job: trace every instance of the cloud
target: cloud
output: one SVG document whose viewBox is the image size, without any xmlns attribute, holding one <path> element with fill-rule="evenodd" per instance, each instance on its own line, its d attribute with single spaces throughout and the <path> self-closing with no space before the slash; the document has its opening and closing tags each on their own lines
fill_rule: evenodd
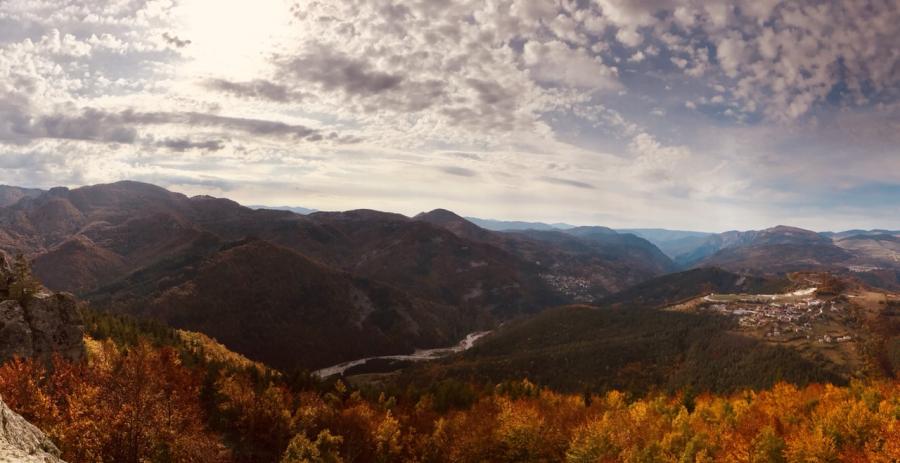
<svg viewBox="0 0 900 463">
<path fill-rule="evenodd" d="M 474 177 L 478 175 L 476 171 L 466 168 L 455 166 L 444 166 L 437 168 L 441 171 L 448 174 L 456 176 L 467 177 Z"/>
<path fill-rule="evenodd" d="M 595 186 L 584 182 L 568 179 L 547 176 L 543 176 L 538 178 L 540 180 L 544 182 L 553 184 L 557 185 L 568 186 L 583 189 L 595 189 Z"/>
<path fill-rule="evenodd" d="M 472 160 L 481 160 L 482 156 L 473 153 L 459 152 L 448 152 L 447 155 L 460 158 Z"/>
<path fill-rule="evenodd" d="M 635 155 L 631 167 L 637 176 L 637 181 L 644 182 L 648 180 L 654 182 L 649 186 L 656 187 L 661 182 L 669 183 L 670 188 L 672 183 L 679 183 L 682 176 L 678 175 L 678 169 L 681 165 L 692 157 L 689 148 L 682 146 L 667 146 L 662 144 L 653 135 L 643 132 L 633 136 L 628 146 L 630 151 Z"/>
<path fill-rule="evenodd" d="M 0 123 L 0 140 L 18 144 L 27 143 L 35 139 L 48 138 L 130 144 L 137 140 L 137 131 L 132 127 L 128 127 L 111 120 L 106 112 L 90 108 L 77 115 L 56 114 L 33 116 L 29 102 L 25 99 L 8 96 L 0 99 L 0 115 L 5 122 Z"/>
<path fill-rule="evenodd" d="M 387 91 L 397 87 L 403 82 L 405 76 L 384 72 L 376 69 L 365 59 L 351 57 L 332 48 L 316 44 L 306 51 L 299 55 L 280 62 L 280 70 L 289 78 L 294 78 L 320 85 L 324 90 L 340 90 L 351 95 L 371 95 Z"/>
<path fill-rule="evenodd" d="M 195 149 L 206 151 L 218 151 L 224 148 L 224 142 L 221 140 L 207 140 L 197 141 L 186 138 L 168 138 L 158 142 L 157 145 L 179 152 Z"/>
<path fill-rule="evenodd" d="M 239 82 L 222 79 L 214 78 L 206 80 L 203 84 L 208 88 L 226 93 L 243 98 L 253 98 L 271 101 L 280 103 L 295 102 L 300 102 L 307 96 L 301 92 L 294 90 L 285 85 L 262 79 L 257 79 L 245 82 Z"/>
<path fill-rule="evenodd" d="M 602 13 L 614 23 L 620 26 L 628 27 L 647 26 L 654 24 L 657 20 L 655 16 L 656 12 L 671 4 L 671 3 L 659 0 L 596 0 L 601 9 Z"/>
<path fill-rule="evenodd" d="M 530 41 L 525 44 L 524 51 L 524 60 L 538 80 L 546 82 L 555 82 L 582 88 L 610 90 L 619 88 L 615 69 L 605 66 L 601 60 L 592 56 L 583 49 L 571 48 L 563 42 L 555 41 L 543 43 L 535 41 Z"/>
<path fill-rule="evenodd" d="M 211 9 L 205 0 L 92 2 L 0 2 L 0 174 L 8 182 L 75 184 L 144 176 L 194 192 L 224 191 L 265 204 L 272 195 L 288 201 L 296 196 L 321 198 L 318 208 L 363 206 L 410 211 L 428 208 L 427 202 L 455 198 L 457 204 L 500 215 L 528 203 L 530 214 L 558 214 L 557 219 L 654 221 L 658 225 L 728 222 L 729 227 L 764 219 L 767 205 L 783 197 L 822 198 L 816 185 L 840 185 L 848 191 L 872 183 L 895 186 L 900 180 L 895 154 L 900 116 L 900 58 L 893 44 L 900 42 L 900 13 L 889 1 L 871 0 L 777 2 L 773 0 L 603 0 L 297 1 L 293 9 L 279 10 L 266 0 L 252 6 L 261 14 L 245 15 L 248 7 Z M 402 171 L 410 163 L 467 181 L 465 190 L 433 183 Z M 554 189 L 554 196 L 528 190 L 529 179 Z M 887 188 L 880 201 L 897 193 Z"/>
<path fill-rule="evenodd" d="M 636 29 L 630 28 L 621 28 L 616 34 L 616 39 L 622 44 L 632 48 L 639 46 L 643 41 L 643 37 Z"/>
<path fill-rule="evenodd" d="M 183 40 L 176 36 L 170 34 L 167 32 L 162 34 L 163 39 L 169 44 L 174 46 L 177 48 L 182 48 L 186 46 L 191 44 L 191 40 Z"/>
<path fill-rule="evenodd" d="M 739 68 L 745 61 L 747 55 L 745 45 L 743 41 L 738 34 L 733 34 L 721 40 L 717 45 L 716 50 L 717 57 L 722 68 L 727 75 L 733 78 L 737 76 Z M 683 68 L 684 64 L 679 66 Z"/>
<path fill-rule="evenodd" d="M 335 132 L 324 133 L 320 130 L 301 125 L 261 119 L 231 117 L 199 112 L 165 112 L 161 111 L 145 112 L 129 109 L 121 111 L 111 111 L 94 108 L 87 108 L 69 113 L 60 112 L 41 115 L 32 115 L 26 103 L 0 99 L 0 115 L 4 115 L 5 124 L 0 125 L 0 140 L 15 143 L 25 143 L 38 139 L 60 139 L 129 144 L 140 142 L 137 127 L 171 125 L 185 127 L 210 127 L 228 132 L 237 131 L 256 136 L 282 138 L 315 142 L 326 140 L 341 143 L 353 143 L 359 140 L 353 137 L 341 137 Z M 161 145 L 177 150 L 193 148 L 203 148 L 209 150 L 222 149 L 219 143 L 202 142 L 194 145 L 182 139 L 174 139 L 170 142 L 164 141 Z"/>
<path fill-rule="evenodd" d="M 278 121 L 223 116 L 215 114 L 192 112 L 142 112 L 129 109 L 121 112 L 107 114 L 105 118 L 114 123 L 145 125 L 177 124 L 188 126 L 199 126 L 214 127 L 245 132 L 249 134 L 271 136 L 285 136 L 290 138 L 315 140 L 321 138 L 319 131 L 302 125 L 293 125 Z"/>
</svg>

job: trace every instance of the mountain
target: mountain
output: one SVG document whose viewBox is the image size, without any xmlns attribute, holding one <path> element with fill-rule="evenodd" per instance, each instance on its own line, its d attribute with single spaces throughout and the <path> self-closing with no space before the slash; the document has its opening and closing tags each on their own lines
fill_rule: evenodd
<svg viewBox="0 0 900 463">
<path fill-rule="evenodd" d="M 715 267 L 704 267 L 665 275 L 646 281 L 602 299 L 599 304 L 605 306 L 637 305 L 644 307 L 662 307 L 710 293 L 745 293 L 749 294 L 768 293 L 778 293 L 787 289 L 789 283 L 786 279 L 740 275 Z"/>
<path fill-rule="evenodd" d="M 221 244 L 253 236 L 297 251 L 325 266 L 376 279 L 437 302 L 478 306 L 485 310 L 506 313 L 534 310 L 561 299 L 539 279 L 539 268 L 490 245 L 461 239 L 443 228 L 397 215 L 375 211 L 319 212 L 304 216 L 285 211 L 247 209 L 229 200 L 200 196 L 191 198 L 150 185 L 130 182 L 71 189 L 55 189 L 43 195 L 0 210 L 0 225 L 7 237 L 0 241 L 0 248 L 34 255 L 36 274 L 52 287 L 87 294 L 112 285 L 139 271 L 155 272 L 162 279 L 164 266 L 177 267 L 179 262 L 200 260 Z"/>
<path fill-rule="evenodd" d="M 543 277 L 544 267 L 489 242 L 462 237 L 441 226 L 399 215 L 375 211 L 317 212 L 305 216 L 286 211 L 249 209 L 227 199 L 199 196 L 191 198 L 151 185 L 132 181 L 73 189 L 57 188 L 0 209 L 0 249 L 28 255 L 33 260 L 35 275 L 53 289 L 74 292 L 107 309 L 139 313 L 152 306 L 163 319 L 211 334 L 242 353 L 262 356 L 279 365 L 289 365 L 290 338 L 306 332 L 307 341 L 324 344 L 304 349 L 292 366 L 317 366 L 349 356 L 407 352 L 415 348 L 449 344 L 489 322 L 529 313 L 569 300 Z M 253 279 L 237 273 L 219 275 L 223 282 L 207 285 L 217 265 L 243 261 L 253 269 L 266 269 L 268 258 L 317 287 L 336 288 L 312 308 L 296 293 L 303 283 L 274 285 L 268 295 L 252 293 Z M 330 327 L 323 321 L 308 326 L 289 317 L 319 308 L 339 310 L 358 310 L 345 295 L 357 293 L 354 287 L 368 295 L 379 318 L 361 324 L 356 333 L 346 324 Z M 248 302 L 251 293 L 264 299 L 274 314 L 259 318 L 255 337 L 242 340 L 232 329 L 240 324 L 239 311 L 253 312 L 254 304 L 227 303 L 217 292 L 225 283 L 236 301 Z M 221 325 L 233 331 L 216 332 L 215 317 L 210 315 L 210 301 L 236 312 Z M 171 308 L 186 293 L 196 302 L 180 319 Z M 328 333 L 347 347 L 327 347 L 329 339 L 315 334 Z M 236 250 L 258 248 L 259 257 Z M 251 344 L 279 346 L 279 352 L 269 347 L 253 348 Z M 253 243 L 225 251 L 249 238 Z M 277 282 L 278 275 L 256 270 Z M 371 295 L 358 286 L 370 287 Z"/>
<path fill-rule="evenodd" d="M 446 229 L 458 236 L 463 238 L 477 241 L 488 242 L 492 241 L 497 242 L 497 236 L 488 229 L 445 209 L 436 209 L 431 211 L 418 214 L 412 218 L 415 220 L 426 222 L 433 224 Z"/>
<path fill-rule="evenodd" d="M 630 233 L 650 241 L 669 257 L 673 259 L 680 255 L 690 253 L 702 245 L 713 234 L 705 232 L 688 231 L 661 229 L 616 229 L 621 233 Z"/>
<path fill-rule="evenodd" d="M 850 256 L 834 246 L 830 239 L 815 232 L 794 227 L 777 226 L 764 230 L 742 231 L 732 231 L 700 237 L 691 237 L 682 239 L 673 244 L 683 247 L 682 252 L 674 257 L 675 262 L 683 268 L 701 265 L 719 266 L 731 269 L 740 269 L 741 264 L 748 268 L 760 268 L 770 264 L 776 267 L 786 267 L 819 266 L 845 260 Z M 779 251 L 788 252 L 779 258 Z"/>
<path fill-rule="evenodd" d="M 484 229 L 495 231 L 510 231 L 533 230 L 562 230 L 576 227 L 575 226 L 563 223 L 558 223 L 550 224 L 539 222 L 515 221 L 508 221 L 489 219 L 484 219 L 473 217 L 466 217 L 467 220 Z"/>
<path fill-rule="evenodd" d="M 639 272 L 644 273 L 635 279 L 641 279 L 674 271 L 675 267 L 671 260 L 649 241 L 629 233 L 619 233 L 607 227 L 589 226 L 591 227 L 577 227 L 562 231 L 561 234 L 572 237 L 587 245 L 592 252 L 609 262 L 621 265 L 623 271 Z M 554 233 L 542 232 L 535 232 L 528 235 L 539 239 L 553 241 L 562 241 Z"/>
<path fill-rule="evenodd" d="M 630 234 L 620 234 L 606 227 L 575 227 L 565 230 L 516 230 L 501 232 L 487 230 L 449 211 L 439 209 L 417 215 L 414 220 L 423 221 L 445 228 L 461 238 L 489 244 L 538 267 L 544 280 L 558 291 L 575 300 L 589 301 L 647 279 L 674 270 L 674 264 L 649 242 Z"/>
<path fill-rule="evenodd" d="M 663 229 L 655 228 L 639 228 L 637 229 L 616 229 L 617 232 L 624 233 L 630 233 L 645 239 L 659 246 L 659 244 L 680 240 L 686 238 L 691 238 L 706 237 L 712 234 L 707 232 L 689 231 Z"/>
<path fill-rule="evenodd" d="M 703 244 L 674 262 L 647 238 L 605 227 L 504 231 L 488 230 L 448 210 L 438 209 L 412 217 L 373 210 L 297 214 L 289 211 L 248 208 L 228 199 L 205 196 L 189 197 L 144 183 L 123 182 L 72 189 L 56 188 L 0 209 L 0 249 L 27 254 L 33 261 L 35 275 L 54 290 L 75 292 L 102 308 L 157 317 L 179 327 L 204 332 L 254 360 L 264 359 L 279 366 L 313 368 L 332 362 L 450 344 L 474 330 L 566 303 L 604 301 L 608 304 L 668 302 L 702 291 L 752 291 L 772 282 L 752 275 L 825 268 L 856 268 L 878 257 L 886 263 L 894 250 L 891 236 L 870 234 L 838 240 L 806 230 L 781 226 L 766 230 L 703 235 L 698 232 L 640 229 L 635 231 L 672 244 L 702 238 Z M 673 272 L 686 263 L 701 270 L 641 284 Z M 334 312 L 343 321 L 330 325 L 316 315 L 320 309 Z M 309 288 L 319 288 L 329 297 L 309 300 Z M 239 327 L 252 327 L 252 336 L 242 337 Z M 343 347 L 329 346 L 330 339 L 338 339 Z M 875 275 L 860 273 L 860 277 L 872 282 Z M 279 272 L 298 275 L 287 281 Z M 268 262 L 277 263 L 277 271 L 267 269 Z M 894 274 L 877 276 L 889 280 Z"/>
<path fill-rule="evenodd" d="M 461 237 L 440 226 L 396 214 L 365 210 L 313 214 L 308 217 L 319 226 L 333 234 L 328 244 L 318 255 L 341 269 L 363 276 L 385 282 L 415 295 L 446 304 L 467 307 L 478 307 L 502 318 L 535 311 L 564 299 L 540 279 L 541 267 L 491 244 Z"/>
<path fill-rule="evenodd" d="M 262 209 L 269 210 L 275 210 L 288 211 L 303 215 L 307 215 L 317 211 L 316 209 L 312 209 L 303 207 L 295 206 L 274 206 L 252 205 L 248 205 L 247 208 L 258 210 Z"/>
<path fill-rule="evenodd" d="M 883 235 L 900 236 L 900 230 L 871 229 L 873 230 L 854 229 L 838 232 L 821 232 L 820 234 L 835 240 L 839 240 L 850 237 L 857 236 Z"/>
<path fill-rule="evenodd" d="M 841 248 L 853 253 L 860 258 L 862 264 L 877 267 L 900 267 L 900 233 L 884 232 L 886 233 L 867 233 L 850 235 L 842 238 L 836 237 L 834 243 Z"/>
<path fill-rule="evenodd" d="M 470 312 L 416 298 L 389 286 L 325 267 L 289 249 L 259 240 L 248 240 L 223 249 L 201 263 L 189 278 L 159 294 L 143 308 L 135 308 L 132 312 L 160 319 L 175 327 L 199 331 L 215 338 L 231 349 L 272 366 L 285 369 L 302 368 L 314 369 L 361 357 L 413 351 L 417 347 L 433 347 L 448 344 L 461 337 L 477 323 L 475 310 Z"/>
<path fill-rule="evenodd" d="M 23 198 L 30 197 L 36 197 L 43 193 L 43 190 L 37 189 L 16 187 L 14 186 L 0 185 L 0 207 L 5 207 L 16 203 Z"/>
<path fill-rule="evenodd" d="M 740 271 L 744 270 L 771 273 L 775 273 L 802 270 L 825 269 L 838 267 L 852 258 L 853 254 L 835 245 L 830 239 L 812 231 L 786 226 L 778 226 L 769 229 L 726 235 L 722 242 L 723 247 L 696 263 L 702 266 L 716 266 L 731 270 Z"/>
</svg>

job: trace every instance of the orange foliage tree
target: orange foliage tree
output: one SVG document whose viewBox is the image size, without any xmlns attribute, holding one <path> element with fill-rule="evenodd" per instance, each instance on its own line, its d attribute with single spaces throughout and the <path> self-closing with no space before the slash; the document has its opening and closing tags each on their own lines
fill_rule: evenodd
<svg viewBox="0 0 900 463">
<path fill-rule="evenodd" d="M 155 349 L 144 343 L 125 351 L 119 351 L 110 342 L 103 345 L 102 360 L 89 364 L 68 362 L 56 359 L 49 369 L 35 360 L 13 360 L 0 366 L 0 392 L 8 405 L 45 431 L 59 445 L 65 459 L 70 462 L 219 461 L 229 456 L 215 435 L 207 431 L 199 401 L 199 378 L 182 366 L 175 351 L 167 348 Z"/>
<path fill-rule="evenodd" d="M 339 380 L 326 390 L 290 388 L 280 376 L 239 369 L 212 369 L 184 366 L 174 350 L 142 344 L 123 351 L 106 342 L 85 364 L 57 360 L 49 367 L 33 361 L 14 360 L 0 366 L 0 392 L 9 405 L 51 435 L 71 462 L 207 461 L 298 462 L 571 462 L 839 462 L 900 462 L 900 381 L 853 382 L 850 386 L 814 385 L 802 388 L 783 383 L 765 391 L 746 391 L 726 396 L 682 394 L 633 398 L 615 390 L 600 396 L 560 394 L 523 381 L 486 388 L 452 386 L 453 394 L 466 400 L 448 400 L 447 387 L 393 398 L 354 391 Z"/>
</svg>

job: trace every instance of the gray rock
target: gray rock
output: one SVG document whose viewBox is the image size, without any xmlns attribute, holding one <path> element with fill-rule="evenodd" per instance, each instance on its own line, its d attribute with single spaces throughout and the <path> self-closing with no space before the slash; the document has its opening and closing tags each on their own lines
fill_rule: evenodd
<svg viewBox="0 0 900 463">
<path fill-rule="evenodd" d="M 13 275 L 12 260 L 4 251 L 0 250 L 0 296 L 4 296 L 6 295 Z"/>
<path fill-rule="evenodd" d="M 76 300 L 70 293 L 53 293 L 42 287 L 35 280 L 32 293 L 14 299 L 9 290 L 16 277 L 12 261 L 6 253 L 0 251 L 0 363 L 14 357 L 37 357 L 48 361 L 56 353 L 69 360 L 79 360 L 84 357 L 83 328 Z"/>
<path fill-rule="evenodd" d="M 13 411 L 0 398 L 0 463 L 14 462 L 29 463 L 65 463 L 60 458 L 60 451 L 42 431 Z"/>
<path fill-rule="evenodd" d="M 9 359 L 15 357 L 30 357 L 34 354 L 34 350 L 32 342 L 32 330 L 25 317 L 25 310 L 16 300 L 8 300 L 0 302 L 0 359 Z"/>
<path fill-rule="evenodd" d="M 67 293 L 53 293 L 42 291 L 31 297 L 24 304 L 24 316 L 30 328 L 33 352 L 33 356 L 47 359 L 56 353 L 69 360 L 79 360 L 84 357 L 83 328 L 75 297 Z"/>
</svg>

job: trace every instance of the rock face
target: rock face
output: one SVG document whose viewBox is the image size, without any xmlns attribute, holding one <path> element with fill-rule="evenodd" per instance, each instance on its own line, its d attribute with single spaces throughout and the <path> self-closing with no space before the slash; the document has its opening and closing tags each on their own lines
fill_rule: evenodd
<svg viewBox="0 0 900 463">
<path fill-rule="evenodd" d="M 33 281 L 23 286 L 21 270 L 15 270 L 10 258 L 0 251 L 0 362 L 15 357 L 36 357 L 49 360 L 55 352 L 70 360 L 79 360 L 84 356 L 83 339 L 83 329 L 75 297 L 66 293 L 52 293 Z M 31 279 L 25 271 L 26 279 Z"/>
<path fill-rule="evenodd" d="M 0 463 L 14 462 L 21 463 L 57 463 L 64 462 L 59 457 L 60 451 L 38 428 L 31 424 L 22 417 L 7 407 L 5 403 L 0 400 Z"/>
</svg>

